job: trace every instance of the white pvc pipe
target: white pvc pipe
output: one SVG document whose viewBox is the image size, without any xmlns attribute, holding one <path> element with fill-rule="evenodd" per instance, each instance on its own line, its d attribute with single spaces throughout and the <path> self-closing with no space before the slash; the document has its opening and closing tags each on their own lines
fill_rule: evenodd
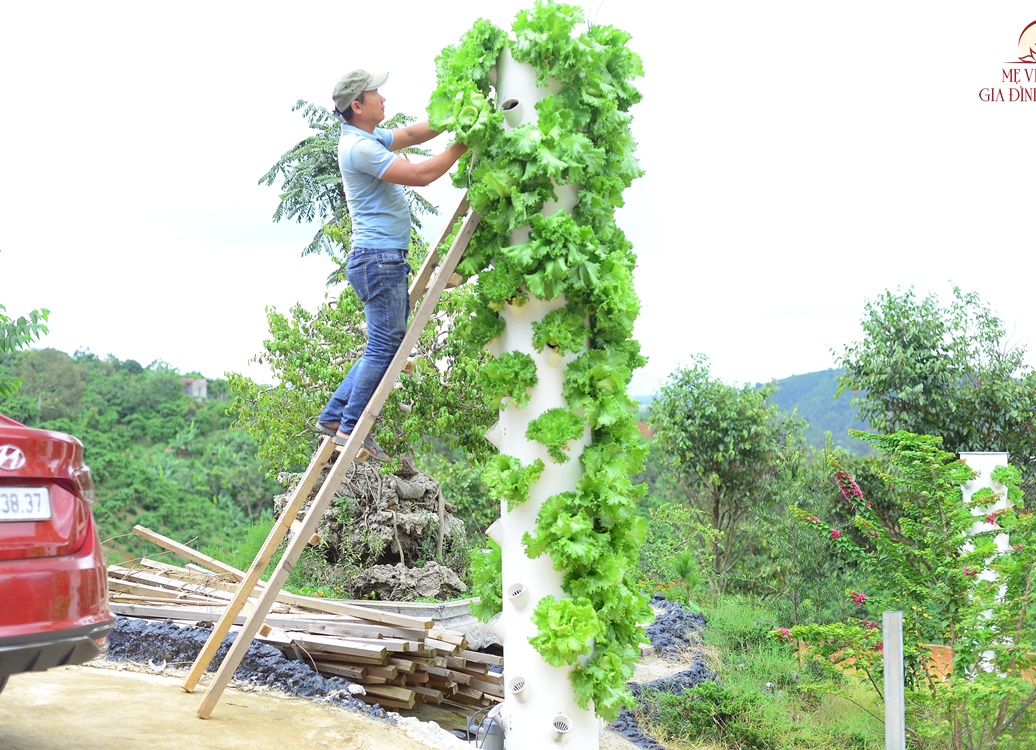
<svg viewBox="0 0 1036 750">
<path fill-rule="evenodd" d="M 492 523 L 487 529 L 486 534 L 488 537 L 499 545 L 502 545 L 503 541 L 502 531 L 499 520 Z"/>
<path fill-rule="evenodd" d="M 1009 508 L 1006 488 L 1002 483 L 992 481 L 990 477 L 996 467 L 1009 465 L 1009 452 L 965 452 L 960 454 L 960 458 L 979 475 L 962 486 L 964 503 L 969 504 L 976 491 L 988 487 L 999 495 L 997 501 L 990 505 L 971 508 L 972 515 L 977 518 L 970 531 L 970 535 L 993 530 L 997 526 L 986 523 L 985 518 L 998 511 Z M 1008 551 L 1010 546 L 1009 536 L 1005 531 L 996 535 L 995 542 L 998 553 Z M 994 580 L 995 574 L 987 570 L 982 572 L 985 580 Z"/>
<path fill-rule="evenodd" d="M 505 329 L 487 348 L 496 355 L 514 350 L 530 354 L 537 368 L 537 380 L 527 405 L 519 410 L 512 405 L 503 409 L 492 437 L 501 453 L 519 459 L 524 466 L 541 459 L 545 467 L 531 487 L 528 500 L 511 511 L 502 500 L 498 532 L 502 550 L 502 575 L 506 586 L 501 617 L 493 626 L 503 639 L 505 654 L 505 683 L 509 686 L 500 712 L 507 750 L 540 750 L 550 743 L 565 743 L 579 750 L 599 749 L 599 722 L 593 710 L 578 708 L 569 678 L 571 668 L 549 666 L 528 641 L 539 632 L 531 617 L 542 597 L 564 598 L 561 572 L 556 571 L 548 554 L 532 560 L 526 556 L 522 537 L 536 529 L 537 514 L 545 501 L 555 494 L 574 490 L 583 470 L 579 458 L 590 437 L 588 427 L 580 438 L 569 442 L 569 461 L 557 464 L 548 454 L 544 445 L 524 437 L 529 423 L 548 409 L 567 406 L 561 393 L 565 370 L 579 352 L 560 356 L 548 349 L 539 353 L 532 347 L 533 323 L 566 304 L 564 297 L 545 302 L 532 296 L 521 306 L 508 305 L 502 314 Z M 554 82 L 546 88 L 537 87 L 535 68 L 514 61 L 506 51 L 497 65 L 497 101 L 514 103 L 504 113 L 508 129 L 536 120 L 535 103 L 558 87 Z M 575 186 L 561 186 L 556 204 L 544 208 L 544 213 L 572 209 L 578 192 Z M 528 237 L 528 230 L 514 232 L 512 243 L 524 242 Z M 510 596 L 520 584 L 520 595 Z"/>
<path fill-rule="evenodd" d="M 505 587 L 506 596 L 508 601 L 518 610 L 524 610 L 528 603 L 528 592 L 523 583 L 516 583 Z"/>
<path fill-rule="evenodd" d="M 970 535 L 995 530 L 998 526 L 986 522 L 986 518 L 1009 507 L 1006 487 L 1001 483 L 992 481 L 991 474 L 996 467 L 1009 465 L 1009 452 L 962 452 L 959 458 L 978 474 L 975 478 L 962 485 L 963 500 L 966 505 L 970 504 L 974 494 L 984 488 L 990 488 L 998 496 L 996 501 L 987 506 L 971 506 L 971 514 L 977 518 L 968 533 Z M 997 554 L 1008 551 L 1010 546 L 1009 533 L 1001 532 L 994 537 Z M 992 671 L 996 653 L 990 650 L 983 653 L 981 657 L 981 668 L 986 671 Z M 986 567 L 976 575 L 980 580 L 995 581 L 999 578 L 995 572 Z M 997 598 L 999 602 L 1006 593 L 1006 584 L 1001 584 Z M 965 543 L 964 549 L 969 551 L 975 548 L 969 543 Z M 988 618 L 992 618 L 993 613 L 989 610 L 983 614 Z"/>
</svg>

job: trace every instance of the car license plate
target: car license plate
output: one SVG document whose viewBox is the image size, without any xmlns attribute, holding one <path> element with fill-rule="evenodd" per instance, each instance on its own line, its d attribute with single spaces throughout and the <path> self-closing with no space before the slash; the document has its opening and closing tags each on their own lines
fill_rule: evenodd
<svg viewBox="0 0 1036 750">
<path fill-rule="evenodd" d="M 0 522 L 7 521 L 26 521 L 47 520 L 51 519 L 51 506 L 48 487 L 0 487 Z"/>
</svg>

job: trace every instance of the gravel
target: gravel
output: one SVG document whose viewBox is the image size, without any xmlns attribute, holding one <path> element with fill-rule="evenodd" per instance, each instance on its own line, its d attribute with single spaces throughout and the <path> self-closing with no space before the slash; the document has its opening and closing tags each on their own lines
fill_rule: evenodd
<svg viewBox="0 0 1036 750">
<path fill-rule="evenodd" d="M 680 603 L 665 600 L 661 595 L 657 595 L 650 601 L 657 614 L 655 622 L 646 629 L 651 644 L 661 656 L 675 658 L 691 649 L 696 643 L 700 643 L 701 632 L 706 622 L 703 615 L 686 610 Z M 717 677 L 699 658 L 695 658 L 690 668 L 675 674 L 645 683 L 630 682 L 628 685 L 640 708 L 644 705 L 640 697 L 646 693 L 668 692 L 677 695 L 705 681 L 713 680 Z M 623 708 L 618 718 L 608 726 L 642 750 L 666 750 L 666 747 L 650 736 L 644 733 L 639 724 L 635 709 Z"/>
<path fill-rule="evenodd" d="M 679 602 L 668 601 L 657 593 L 650 603 L 657 613 L 655 622 L 646 629 L 651 644 L 658 654 L 674 656 L 687 652 L 696 642 L 700 643 L 700 635 L 706 621 L 703 615 L 685 609 Z"/>
<path fill-rule="evenodd" d="M 233 677 L 245 685 L 273 688 L 290 695 L 311 698 L 350 709 L 395 724 L 395 715 L 357 699 L 352 694 L 359 686 L 341 677 L 324 678 L 303 662 L 288 659 L 277 649 L 257 641 L 252 641 Z M 165 667 L 190 669 L 212 631 L 208 628 L 178 625 L 170 621 L 158 622 L 141 619 L 118 617 L 109 639 L 108 661 L 126 661 Z M 235 637 L 232 633 L 225 638 L 208 668 L 211 673 L 217 670 Z"/>
</svg>

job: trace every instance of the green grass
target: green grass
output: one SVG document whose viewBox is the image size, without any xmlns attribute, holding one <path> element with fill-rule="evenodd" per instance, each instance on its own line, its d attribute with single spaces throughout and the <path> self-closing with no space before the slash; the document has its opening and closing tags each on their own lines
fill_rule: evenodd
<svg viewBox="0 0 1036 750">
<path fill-rule="evenodd" d="M 648 732 L 675 750 L 880 750 L 884 743 L 881 710 L 870 693 L 855 680 L 801 661 L 790 644 L 777 641 L 767 635 L 776 624 L 772 610 L 757 601 L 741 597 L 722 597 L 706 616 L 708 620 L 704 638 L 709 664 L 719 677 L 718 683 L 701 685 L 680 695 L 650 695 L 642 706 L 641 719 Z"/>
<path fill-rule="evenodd" d="M 242 539 L 237 544 L 229 543 L 218 544 L 206 547 L 201 552 L 241 571 L 247 571 L 251 566 L 269 535 L 275 521 L 269 517 L 264 517 L 253 523 L 246 528 Z M 280 558 L 278 553 L 268 567 L 264 579 L 272 572 L 274 564 Z"/>
</svg>

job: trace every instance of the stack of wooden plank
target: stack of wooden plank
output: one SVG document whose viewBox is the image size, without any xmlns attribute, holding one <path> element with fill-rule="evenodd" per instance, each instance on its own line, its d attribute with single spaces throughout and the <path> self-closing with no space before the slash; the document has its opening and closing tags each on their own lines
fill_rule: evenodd
<svg viewBox="0 0 1036 750">
<path fill-rule="evenodd" d="M 355 697 L 393 709 L 412 709 L 431 702 L 466 715 L 503 699 L 502 674 L 490 667 L 503 665 L 500 656 L 470 649 L 463 631 L 437 626 L 432 617 L 384 611 L 359 602 L 306 597 L 282 592 L 264 622 L 258 639 L 308 663 L 325 676 L 341 676 L 363 687 L 366 694 Z M 218 621 L 245 574 L 139 525 L 134 532 L 190 560 L 184 568 L 145 558 L 134 569 L 113 564 L 108 571 L 111 609 L 117 614 L 189 624 Z M 241 612 L 235 624 L 242 625 L 249 612 Z"/>
</svg>

